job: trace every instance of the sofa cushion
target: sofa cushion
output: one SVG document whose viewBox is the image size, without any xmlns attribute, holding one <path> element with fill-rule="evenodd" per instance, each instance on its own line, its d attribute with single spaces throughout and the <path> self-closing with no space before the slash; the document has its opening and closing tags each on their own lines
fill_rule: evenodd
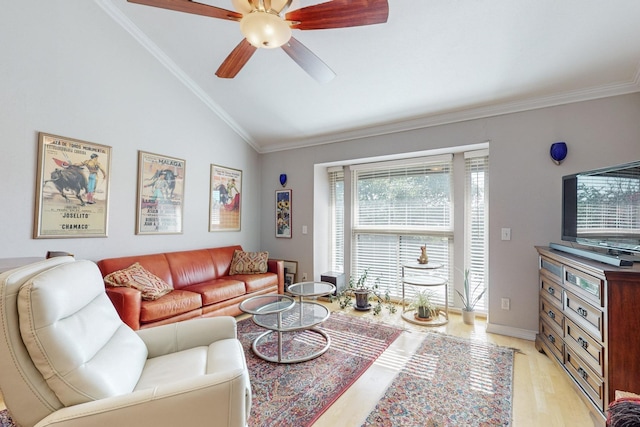
<svg viewBox="0 0 640 427">
<path fill-rule="evenodd" d="M 228 278 L 220 278 L 204 283 L 190 286 L 185 288 L 185 290 L 198 293 L 202 296 L 202 306 L 213 304 L 222 301 L 231 299 L 245 294 L 246 292 L 245 284 L 241 281 Z"/>
<path fill-rule="evenodd" d="M 96 265 L 89 261 L 78 261 L 47 270 L 21 286 L 18 296 L 18 312 L 21 336 L 34 364 L 58 398 L 65 406 L 69 406 L 131 392 L 134 388 L 145 364 L 148 350 L 140 337 L 122 322 L 104 291 L 102 276 Z M 126 354 L 126 362 L 121 358 Z"/>
<path fill-rule="evenodd" d="M 124 269 L 113 272 L 104 277 L 104 282 L 111 286 L 118 287 L 130 287 L 141 291 L 141 296 L 143 300 L 152 301 L 161 297 L 172 291 L 173 287 L 147 270 L 137 262 L 132 265 Z"/>
<path fill-rule="evenodd" d="M 267 272 L 269 273 L 259 274 L 235 275 L 234 274 L 233 278 L 238 280 L 242 280 L 245 284 L 247 294 L 263 290 L 274 287 L 276 288 L 275 290 L 277 293 L 278 280 L 278 276 L 274 273 Z"/>
<path fill-rule="evenodd" d="M 166 253 L 165 255 L 171 271 L 173 287 L 176 289 L 181 289 L 187 286 L 205 282 L 217 278 L 214 266 L 214 262 L 207 250 L 201 250 L 194 250 Z"/>
<path fill-rule="evenodd" d="M 172 317 L 198 309 L 202 306 L 202 299 L 200 294 L 184 290 L 175 290 L 159 299 L 151 301 L 145 301 L 141 302 L 140 323 L 148 323 Z"/>
<path fill-rule="evenodd" d="M 229 275 L 265 273 L 268 271 L 268 252 L 265 251 L 261 252 L 248 252 L 237 250 L 234 253 L 230 268 Z"/>
</svg>

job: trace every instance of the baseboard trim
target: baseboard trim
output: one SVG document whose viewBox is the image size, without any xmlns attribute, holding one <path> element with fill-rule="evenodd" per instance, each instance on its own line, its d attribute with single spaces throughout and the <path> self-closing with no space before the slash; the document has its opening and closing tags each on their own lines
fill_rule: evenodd
<svg viewBox="0 0 640 427">
<path fill-rule="evenodd" d="M 517 328 L 497 324 L 487 323 L 486 330 L 487 332 L 502 335 L 523 339 L 531 341 L 535 341 L 536 335 L 539 331 L 535 331 Z"/>
</svg>

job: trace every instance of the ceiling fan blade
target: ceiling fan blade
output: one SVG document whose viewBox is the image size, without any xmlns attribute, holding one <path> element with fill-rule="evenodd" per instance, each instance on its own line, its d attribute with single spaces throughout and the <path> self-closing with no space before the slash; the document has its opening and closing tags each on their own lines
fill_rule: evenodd
<svg viewBox="0 0 640 427">
<path fill-rule="evenodd" d="M 305 30 L 339 28 L 377 24 L 386 22 L 388 18 L 389 9 L 387 0 L 335 0 L 299 9 L 286 13 L 285 18 L 289 21 L 294 21 L 290 28 Z"/>
<path fill-rule="evenodd" d="M 333 79 L 336 75 L 329 67 L 312 52 L 295 38 L 291 37 L 289 41 L 282 46 L 282 48 L 300 67 L 316 80 L 321 83 L 326 83 Z"/>
<path fill-rule="evenodd" d="M 215 73 L 219 78 L 234 78 L 255 52 L 258 49 L 252 45 L 245 39 L 243 39 L 226 58 Z"/>
<path fill-rule="evenodd" d="M 199 3 L 189 0 L 127 0 L 128 2 L 161 8 L 188 13 L 222 19 L 237 21 L 242 20 L 242 14 L 240 13 L 228 10 L 205 4 Z"/>
</svg>

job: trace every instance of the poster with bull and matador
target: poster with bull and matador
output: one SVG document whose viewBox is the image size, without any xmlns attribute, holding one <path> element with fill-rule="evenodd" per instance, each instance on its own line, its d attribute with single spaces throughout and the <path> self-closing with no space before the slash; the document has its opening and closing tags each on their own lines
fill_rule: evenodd
<svg viewBox="0 0 640 427">
<path fill-rule="evenodd" d="M 241 204 L 242 182 L 242 171 L 235 169 L 211 164 L 210 187 L 210 202 L 209 231 L 240 231 L 241 227 Z"/>
<path fill-rule="evenodd" d="M 43 133 L 39 133 L 37 191 L 34 238 L 107 237 L 109 187 L 111 147 L 89 142 Z"/>
<path fill-rule="evenodd" d="M 138 201 L 136 234 L 178 234 L 183 232 L 183 217 L 185 170 L 186 164 L 185 160 L 147 152 L 139 151 L 138 156 Z"/>
</svg>

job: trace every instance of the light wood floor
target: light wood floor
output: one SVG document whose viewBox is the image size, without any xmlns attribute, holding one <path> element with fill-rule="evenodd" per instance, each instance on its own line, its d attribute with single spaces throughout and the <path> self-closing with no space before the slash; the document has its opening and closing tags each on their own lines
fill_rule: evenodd
<svg viewBox="0 0 640 427">
<path fill-rule="evenodd" d="M 405 357 L 413 352 L 421 341 L 421 334 L 425 331 L 435 331 L 519 349 L 515 356 L 514 373 L 513 426 L 518 427 L 588 427 L 594 425 L 588 410 L 561 369 L 545 355 L 538 352 L 531 341 L 487 333 L 485 319 L 477 318 L 474 326 L 464 325 L 460 314 L 451 314 L 449 323 L 445 326 L 433 327 L 417 326 L 404 321 L 398 313 L 391 315 L 385 312 L 378 316 L 349 309 L 348 313 L 393 324 L 407 329 L 387 350 L 369 370 L 322 415 L 312 427 L 360 426 L 380 398 L 400 368 L 394 361 L 398 359 L 398 355 Z M 331 304 L 331 308 L 335 310 L 338 304 Z"/>
<path fill-rule="evenodd" d="M 588 409 L 578 396 L 566 375 L 546 355 L 538 353 L 533 342 L 504 336 L 486 333 L 484 319 L 478 318 L 474 326 L 464 325 L 460 315 L 451 314 L 450 321 L 446 326 L 434 327 L 424 327 L 411 324 L 403 320 L 398 313 L 391 315 L 385 312 L 379 316 L 348 309 L 349 314 L 357 315 L 402 327 L 407 329 L 368 370 L 320 417 L 313 427 L 344 427 L 359 426 L 381 397 L 400 367 L 397 360 L 411 354 L 421 341 L 421 334 L 425 331 L 436 331 L 519 349 L 515 356 L 514 371 L 513 426 L 518 427 L 581 427 L 593 425 Z M 4 403 L 0 395 L 0 409 L 5 409 Z M 332 310 L 337 309 L 337 304 L 328 304 Z"/>
</svg>

